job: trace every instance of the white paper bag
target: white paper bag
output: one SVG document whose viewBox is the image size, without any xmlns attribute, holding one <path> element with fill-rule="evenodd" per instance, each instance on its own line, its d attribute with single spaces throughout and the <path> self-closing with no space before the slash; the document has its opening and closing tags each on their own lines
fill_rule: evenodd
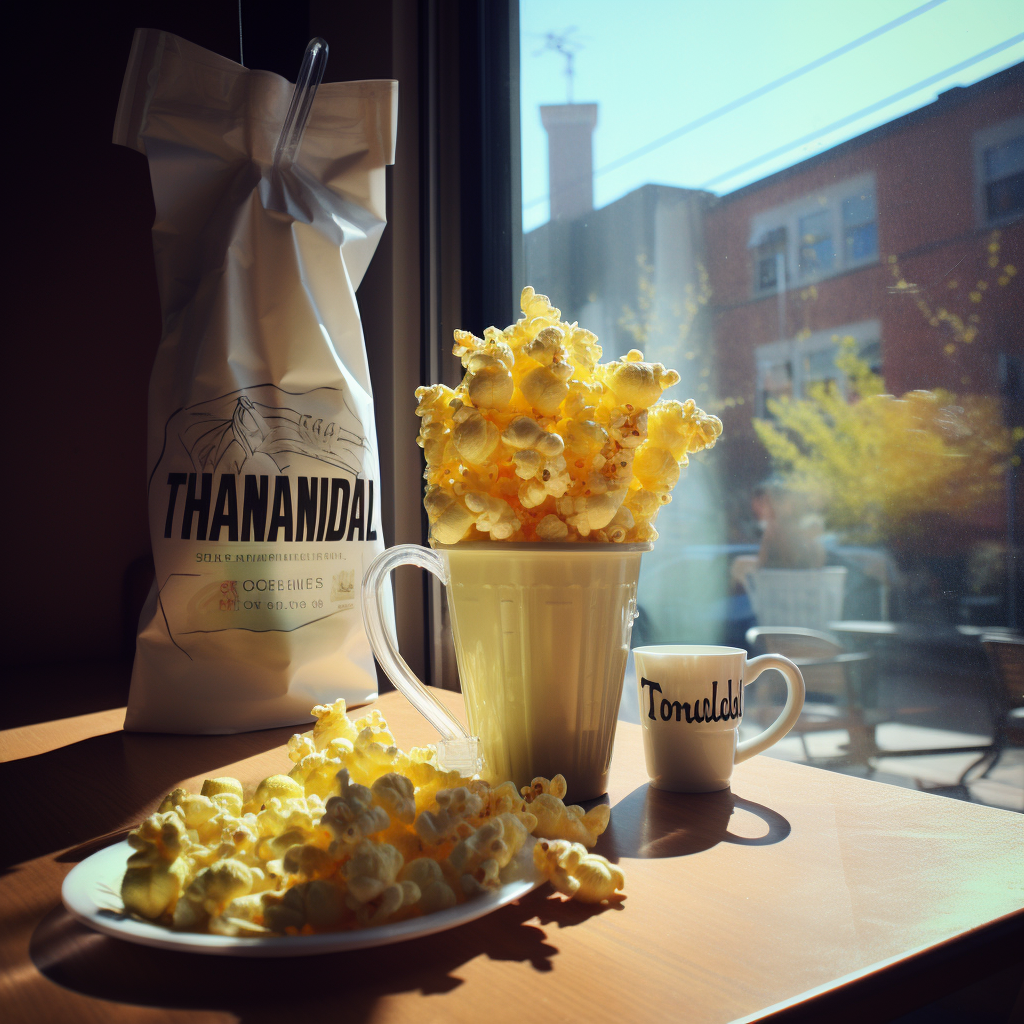
<svg viewBox="0 0 1024 1024">
<path fill-rule="evenodd" d="M 149 393 L 148 492 L 156 581 L 141 617 L 126 729 L 217 734 L 308 722 L 311 706 L 343 696 L 352 705 L 376 696 L 376 673 L 361 621 L 359 594 L 364 567 L 383 548 L 377 447 L 369 375 L 355 292 L 385 226 L 384 167 L 394 159 L 398 83 L 389 80 L 321 85 L 295 161 L 271 183 L 270 170 L 294 86 L 275 74 L 250 70 L 165 32 L 137 30 L 117 112 L 114 140 L 148 156 L 156 208 L 153 238 L 164 325 Z"/>
</svg>

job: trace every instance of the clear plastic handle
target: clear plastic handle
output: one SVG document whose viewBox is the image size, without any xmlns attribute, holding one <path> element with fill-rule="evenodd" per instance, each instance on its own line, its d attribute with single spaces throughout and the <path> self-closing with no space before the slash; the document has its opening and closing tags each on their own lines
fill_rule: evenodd
<svg viewBox="0 0 1024 1024">
<path fill-rule="evenodd" d="M 782 712 L 773 724 L 760 734 L 737 744 L 735 759 L 737 764 L 763 751 L 783 738 L 796 723 L 803 708 L 805 696 L 805 684 L 799 669 L 792 661 L 780 655 L 768 654 L 753 659 L 746 663 L 746 671 L 751 673 L 744 683 L 744 687 L 753 682 L 760 674 L 769 669 L 776 669 L 782 673 L 787 682 L 787 700 Z"/>
<path fill-rule="evenodd" d="M 328 55 L 328 45 L 322 38 L 316 37 L 308 43 L 296 82 L 292 97 L 278 141 L 273 162 L 275 172 L 292 163 L 298 150 L 315 96 L 324 74 Z"/>
<path fill-rule="evenodd" d="M 375 656 L 388 677 L 396 687 L 437 730 L 443 739 L 437 746 L 438 759 L 445 768 L 470 776 L 483 770 L 479 738 L 468 736 L 462 725 L 412 671 L 399 652 L 396 642 L 386 626 L 384 584 L 394 569 L 404 565 L 418 566 L 432 573 L 446 586 L 448 582 L 444 560 L 434 551 L 419 545 L 403 544 L 387 549 L 374 559 L 364 575 L 361 599 L 364 625 Z"/>
</svg>

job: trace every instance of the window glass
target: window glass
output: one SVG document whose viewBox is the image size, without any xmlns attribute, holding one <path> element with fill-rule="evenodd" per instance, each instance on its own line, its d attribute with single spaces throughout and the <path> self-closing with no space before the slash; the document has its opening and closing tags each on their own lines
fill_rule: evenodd
<svg viewBox="0 0 1024 1024">
<path fill-rule="evenodd" d="M 790 359 L 773 359 L 769 356 L 770 361 L 766 361 L 760 376 L 758 400 L 758 407 L 762 416 L 772 416 L 769 406 L 772 400 L 793 398 L 794 394 L 794 379 L 792 363 Z"/>
<path fill-rule="evenodd" d="M 799 220 L 800 250 L 800 272 L 804 277 L 822 273 L 832 268 L 835 254 L 832 236 L 832 215 L 829 209 L 803 216 Z"/>
<path fill-rule="evenodd" d="M 868 192 L 842 199 L 842 213 L 845 259 L 847 264 L 863 261 L 877 256 L 877 229 L 874 196 L 873 192 Z"/>
<path fill-rule="evenodd" d="M 1024 43 L 1016 5 L 974 0 L 862 0 L 821 10 L 819 0 L 721 0 L 717 4 L 653 0 L 624 9 L 614 0 L 520 0 L 520 55 L 524 278 L 572 320 L 598 333 L 606 361 L 636 348 L 681 374 L 669 397 L 691 398 L 724 422 L 718 446 L 692 458 L 656 523 L 660 536 L 642 569 L 634 642 L 714 643 L 784 650 L 824 663 L 807 668 L 810 710 L 772 754 L 1024 810 L 1024 753 L 1008 749 L 982 780 L 1008 697 L 1000 688 L 1000 644 L 1021 628 L 1021 444 L 1024 433 L 1024 338 L 1019 329 L 1024 251 Z M 750 694 L 750 730 L 770 719 L 778 694 L 759 682 Z M 779 568 L 799 573 L 789 585 L 819 596 L 802 610 L 763 573 Z M 627 677 L 623 714 L 638 715 L 634 683 Z M 792 630 L 814 630 L 812 649 L 794 646 Z M 928 757 L 903 753 L 927 748 L 951 749 Z"/>
<path fill-rule="evenodd" d="M 785 282 L 786 274 L 787 230 L 785 225 L 766 231 L 763 240 L 756 247 L 757 270 L 756 275 L 756 288 L 761 291 L 778 289 Z"/>
<path fill-rule="evenodd" d="M 985 153 L 986 170 L 990 181 L 998 181 L 1018 175 L 1024 171 L 1024 136 L 1020 136 L 1000 145 L 989 148 Z"/>
<path fill-rule="evenodd" d="M 1000 145 L 992 147 L 985 151 L 985 166 L 988 180 L 986 186 L 987 213 L 990 219 L 998 219 L 1024 211 L 1024 136 L 1020 136 Z"/>
</svg>

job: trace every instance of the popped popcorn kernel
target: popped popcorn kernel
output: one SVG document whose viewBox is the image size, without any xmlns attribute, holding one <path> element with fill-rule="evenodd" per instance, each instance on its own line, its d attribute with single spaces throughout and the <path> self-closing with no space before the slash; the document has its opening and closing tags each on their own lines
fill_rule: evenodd
<svg viewBox="0 0 1024 1024">
<path fill-rule="evenodd" d="M 252 874 L 248 867 L 240 861 L 228 858 L 218 861 L 200 871 L 191 882 L 176 904 L 173 913 L 173 925 L 176 929 L 195 930 L 205 925 L 210 918 L 218 916 L 227 905 L 236 898 L 248 894 L 252 886 Z"/>
<path fill-rule="evenodd" d="M 567 790 L 566 780 L 559 774 L 549 781 L 542 777 L 535 778 L 529 787 L 524 787 L 522 791 L 528 810 L 535 816 L 537 822 L 532 832 L 540 838 L 573 842 L 588 848 L 595 845 L 599 836 L 606 830 L 610 819 L 610 807 L 606 804 L 598 804 L 586 813 L 579 805 L 565 805 L 564 800 Z"/>
<path fill-rule="evenodd" d="M 157 918 L 173 909 L 189 877 L 190 865 L 182 855 L 190 844 L 182 822 L 173 812 L 158 812 L 145 820 L 127 839 L 136 852 L 130 855 L 121 888 L 121 896 L 126 910 L 146 918 Z"/>
<path fill-rule="evenodd" d="M 601 804 L 589 811 L 565 804 L 565 777 L 539 778 L 520 792 L 512 781 L 496 785 L 440 768 L 434 747 L 401 751 L 377 709 L 353 721 L 342 700 L 314 708 L 314 728 L 289 740 L 287 756 L 295 762 L 289 774 L 266 777 L 248 797 L 236 778 L 205 779 L 200 795 L 177 788 L 127 838 L 133 849 L 120 889 L 126 912 L 171 928 L 247 938 L 365 928 L 444 910 L 501 887 L 505 868 L 531 862 L 562 893 L 593 902 L 611 899 L 622 886 L 621 871 L 586 851 L 608 825 L 609 808 Z"/>
<path fill-rule="evenodd" d="M 590 853 L 581 844 L 560 840 L 542 840 L 534 846 L 534 864 L 548 879 L 556 890 L 572 898 L 591 903 L 604 903 L 613 900 L 624 886 L 624 872 L 601 855 Z"/>
<path fill-rule="evenodd" d="M 425 502 L 432 543 L 448 545 L 468 541 L 631 543 L 651 541 L 657 534 L 653 524 L 690 455 L 713 446 L 722 431 L 722 421 L 699 410 L 694 402 L 663 400 L 662 392 L 680 381 L 677 371 L 646 361 L 638 349 L 605 364 L 597 336 L 573 323 L 565 323 L 549 299 L 527 286 L 521 296 L 522 318 L 502 331 L 488 326 L 482 339 L 466 331 L 455 331 L 453 351 L 465 367 L 465 378 L 456 390 L 439 385 L 417 388 L 418 442 L 425 452 Z M 627 517 L 618 514 L 627 497 L 631 497 Z M 309 752 L 295 748 L 293 760 Z"/>
<path fill-rule="evenodd" d="M 434 859 L 427 857 L 420 857 L 407 862 L 400 872 L 398 878 L 399 882 L 413 882 L 420 891 L 420 897 L 416 902 L 422 913 L 431 913 L 454 906 L 458 901 L 454 890 L 447 882 L 440 864 Z"/>
<path fill-rule="evenodd" d="M 464 785 L 453 789 L 438 792 L 435 797 L 436 811 L 428 810 L 421 813 L 415 820 L 415 830 L 425 843 L 437 845 L 455 834 L 465 830 L 467 820 L 480 814 L 484 806 L 482 798 Z"/>
<path fill-rule="evenodd" d="M 293 779 L 286 775 L 274 775 L 265 779 L 260 783 L 252 797 L 244 806 L 247 811 L 258 811 L 269 803 L 272 798 L 285 799 L 304 796 L 303 787 Z"/>
<path fill-rule="evenodd" d="M 201 796 L 212 798 L 224 794 L 230 794 L 237 797 L 240 806 L 244 796 L 241 784 L 238 780 L 228 777 L 219 777 L 217 778 L 204 780 L 201 790 Z"/>
</svg>

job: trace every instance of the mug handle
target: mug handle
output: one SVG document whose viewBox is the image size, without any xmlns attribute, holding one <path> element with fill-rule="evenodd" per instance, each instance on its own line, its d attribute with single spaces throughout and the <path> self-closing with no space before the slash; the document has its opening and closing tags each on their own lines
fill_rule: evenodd
<svg viewBox="0 0 1024 1024">
<path fill-rule="evenodd" d="M 432 572 L 446 587 L 448 583 L 444 560 L 431 549 L 416 544 L 401 544 L 385 550 L 372 561 L 364 574 L 361 597 L 363 621 L 372 650 L 385 673 L 395 686 L 434 727 L 442 735 L 442 742 L 437 744 L 438 761 L 446 768 L 468 776 L 480 772 L 483 767 L 479 739 L 469 736 L 462 725 L 412 671 L 400 653 L 392 633 L 385 625 L 392 619 L 389 614 L 390 594 L 385 586 L 393 569 L 403 565 L 414 565 Z"/>
<path fill-rule="evenodd" d="M 799 669 L 792 661 L 778 654 L 766 654 L 746 662 L 746 670 L 754 672 L 742 685 L 747 686 L 766 670 L 775 668 L 782 673 L 787 682 L 787 700 L 782 712 L 773 724 L 760 734 L 737 744 L 734 763 L 739 763 L 763 751 L 783 738 L 793 727 L 801 714 L 805 697 L 805 684 Z"/>
</svg>

